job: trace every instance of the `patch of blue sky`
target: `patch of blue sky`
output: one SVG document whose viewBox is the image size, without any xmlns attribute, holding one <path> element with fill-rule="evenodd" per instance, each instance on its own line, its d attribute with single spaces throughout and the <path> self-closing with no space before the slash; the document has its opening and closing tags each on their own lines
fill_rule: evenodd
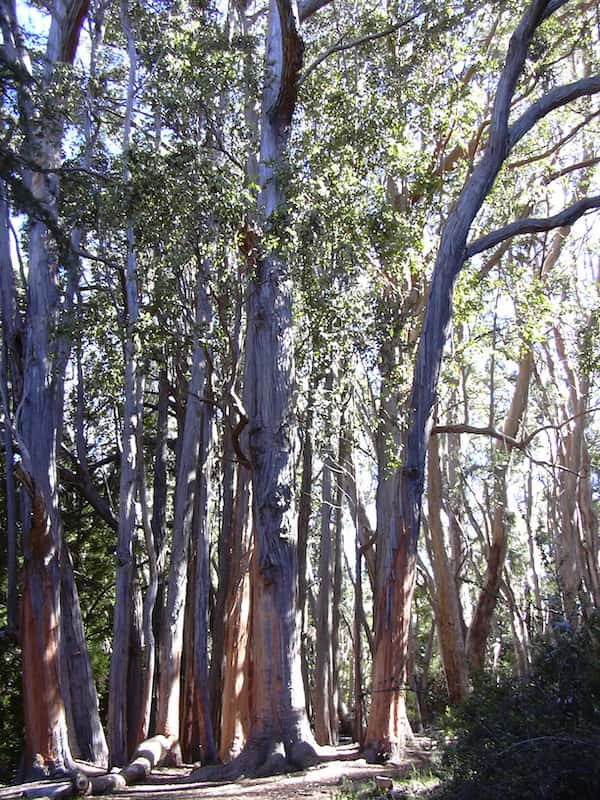
<svg viewBox="0 0 600 800">
<path fill-rule="evenodd" d="M 27 45 L 31 47 L 38 47 L 46 40 L 50 26 L 51 20 L 51 14 L 47 9 L 30 3 L 23 2 L 23 0 L 17 0 L 16 6 L 18 22 L 22 29 Z"/>
</svg>

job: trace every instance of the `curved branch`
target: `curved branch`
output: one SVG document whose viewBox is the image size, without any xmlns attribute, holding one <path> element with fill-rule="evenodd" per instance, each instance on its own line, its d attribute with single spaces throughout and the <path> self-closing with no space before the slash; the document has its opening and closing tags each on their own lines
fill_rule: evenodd
<svg viewBox="0 0 600 800">
<path fill-rule="evenodd" d="M 548 184 L 555 180 L 582 169 L 587 169 L 600 163 L 600 157 L 593 157 L 588 159 L 571 164 L 553 172 L 545 179 L 545 183 Z"/>
<path fill-rule="evenodd" d="M 542 433 L 548 430 L 558 431 L 579 417 L 598 412 L 600 411 L 600 406 L 595 406 L 573 415 L 557 424 L 549 424 L 541 426 L 537 428 L 519 440 L 489 426 L 474 426 L 466 423 L 462 423 L 435 425 L 431 431 L 432 436 L 446 433 L 451 434 L 467 434 L 488 436 L 502 442 L 508 447 L 525 451 L 534 439 Z"/>
<path fill-rule="evenodd" d="M 298 4 L 298 12 L 300 21 L 303 22 L 309 18 L 315 13 L 328 4 L 333 0 L 304 0 Z"/>
<path fill-rule="evenodd" d="M 418 11 L 407 19 L 398 22 L 380 31 L 358 37 L 343 44 L 343 37 L 340 38 L 336 44 L 328 48 L 319 55 L 307 68 L 298 81 L 298 85 L 301 85 L 314 70 L 330 56 L 337 52 L 341 52 L 385 37 L 393 33 L 407 25 L 423 13 L 422 11 Z"/>
<path fill-rule="evenodd" d="M 515 221 L 474 241 L 467 246 L 465 252 L 465 260 L 486 250 L 512 237 L 529 233 L 536 233 L 548 231 L 557 228 L 571 225 L 588 211 L 600 207 L 600 194 L 578 201 L 555 215 L 547 218 L 528 218 Z"/>
<path fill-rule="evenodd" d="M 566 85 L 555 87 L 528 108 L 509 128 L 509 138 L 508 149 L 511 150 L 518 141 L 541 119 L 552 111 L 567 104 L 573 100 L 600 92 L 600 75 L 595 75 Z"/>
<path fill-rule="evenodd" d="M 467 424 L 456 423 L 458 424 L 435 425 L 431 431 L 432 436 L 446 433 L 453 434 L 460 434 L 464 433 L 468 434 L 488 436 L 501 442 L 505 445 L 512 448 L 522 448 L 522 443 L 510 436 L 489 426 L 480 427 Z"/>
</svg>

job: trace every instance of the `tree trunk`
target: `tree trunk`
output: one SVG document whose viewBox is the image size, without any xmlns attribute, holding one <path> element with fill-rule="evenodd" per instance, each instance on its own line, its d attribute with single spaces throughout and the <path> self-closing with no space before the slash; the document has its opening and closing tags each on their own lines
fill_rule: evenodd
<svg viewBox="0 0 600 800">
<path fill-rule="evenodd" d="M 141 729 L 145 711 L 143 692 L 144 687 L 142 678 L 144 670 L 143 611 L 142 595 L 137 565 L 134 557 L 133 566 L 133 573 L 130 591 L 130 609 L 131 617 L 129 627 L 129 643 L 127 657 L 127 706 L 126 711 L 127 753 L 129 759 L 134 752 L 139 742 L 137 738 Z"/>
<path fill-rule="evenodd" d="M 400 408 L 396 383 L 397 357 L 397 346 L 391 339 L 383 344 L 380 355 L 381 387 L 376 440 L 377 465 L 376 524 L 376 560 L 374 598 L 381 597 L 386 576 L 391 568 L 392 546 L 397 534 L 395 530 L 396 520 L 394 510 L 398 488 L 399 475 L 393 464 L 397 463 L 400 446 L 400 430 L 399 426 Z M 375 602 L 375 629 L 377 629 L 377 620 L 378 606 Z"/>
<path fill-rule="evenodd" d="M 29 278 L 26 339 L 23 374 L 27 374 L 27 386 L 21 399 L 20 429 L 16 431 L 21 451 L 19 474 L 30 495 L 30 518 L 25 521 L 22 617 L 22 635 L 26 770 L 33 764 L 44 770 L 56 771 L 73 766 L 68 736 L 65 705 L 60 683 L 61 659 L 64 655 L 61 635 L 60 570 L 62 532 L 58 504 L 57 446 L 61 438 L 63 378 L 59 371 L 64 368 L 69 343 L 54 332 L 60 328 L 61 299 L 66 309 L 70 308 L 70 298 L 61 298 L 57 280 L 58 265 L 49 229 L 42 220 L 32 217 L 29 230 Z M 26 155 L 50 171 L 28 174 L 26 182 L 34 198 L 48 209 L 50 217 L 55 218 L 58 178 L 51 170 L 59 165 L 63 120 L 34 133 L 30 125 L 33 116 L 26 81 L 20 89 L 22 105 L 29 119 L 24 120 Z M 41 81 L 49 81 L 58 61 L 71 62 L 77 45 L 80 28 L 87 9 L 85 0 L 55 1 L 46 49 L 46 67 Z M 69 292 L 73 291 L 75 278 L 70 254 L 59 246 L 59 258 L 64 267 L 70 268 Z M 16 24 L 15 8 L 12 4 L 9 10 L 12 21 Z"/>
<path fill-rule="evenodd" d="M 81 616 L 79 598 L 75 582 L 72 560 L 67 545 L 63 544 L 61 555 L 61 634 L 63 642 L 63 667 L 66 680 L 62 685 L 68 710 L 70 741 L 76 742 L 77 757 L 103 767 L 108 765 L 108 749 L 99 713 L 99 702 L 93 675 Z"/>
<path fill-rule="evenodd" d="M 228 400 L 228 411 L 224 426 L 222 449 L 222 508 L 221 527 L 218 544 L 218 584 L 212 621 L 212 637 L 211 660 L 209 679 L 210 698 L 223 697 L 223 685 L 227 604 L 232 577 L 232 555 L 234 536 L 235 492 L 238 470 L 247 468 L 236 464 L 235 436 L 239 444 L 238 426 L 245 427 L 247 418 L 236 420 L 237 412 L 234 407 L 238 394 L 238 375 L 240 366 L 243 299 L 241 287 L 236 296 L 234 329 L 230 337 L 230 348 L 231 370 L 224 393 Z M 211 708 L 213 731 L 217 737 L 217 746 L 220 747 L 221 716 L 222 702 L 213 702 Z"/>
<path fill-rule="evenodd" d="M 237 485 L 232 526 L 231 549 L 231 570 L 226 607 L 222 707 L 220 747 L 219 755 L 222 760 L 227 761 L 240 754 L 245 743 L 250 725 L 250 660 L 249 656 L 250 638 L 250 565 L 253 544 L 249 516 L 250 477 L 248 469 L 238 468 Z"/>
<path fill-rule="evenodd" d="M 589 590 L 592 598 L 594 607 L 600 609 L 600 578 L 598 567 L 599 540 L 598 535 L 598 516 L 593 498 L 591 463 L 589 449 L 584 439 L 582 445 L 581 462 L 578 489 L 578 503 L 580 523 L 582 538 L 582 547 Z"/>
<path fill-rule="evenodd" d="M 297 536 L 298 540 L 298 601 L 301 617 L 301 666 L 308 714 L 310 717 L 310 693 L 309 670 L 306 642 L 307 612 L 307 560 L 310 520 L 312 511 L 313 463 L 313 434 L 315 391 L 316 375 L 313 367 L 310 379 L 304 423 L 304 439 L 302 449 L 302 469 L 300 491 L 298 506 Z"/>
<path fill-rule="evenodd" d="M 6 190 L 4 183 L 0 181 L 0 305 L 3 337 L 0 381 L 5 420 L 3 431 L 5 466 L 6 513 L 7 595 L 7 629 L 10 634 L 16 634 L 18 626 L 17 553 L 17 494 L 13 471 L 14 455 L 12 430 L 9 421 L 14 413 L 10 403 L 9 378 L 11 384 L 13 401 L 17 407 L 20 400 L 22 388 L 22 343 L 23 339 L 22 322 L 17 308 L 15 284 L 10 246 L 9 209 L 5 198 Z"/>
<path fill-rule="evenodd" d="M 148 731 L 153 730 L 156 713 L 157 686 L 159 682 L 160 668 L 158 643 L 160 638 L 161 613 L 164 606 L 165 580 L 165 556 L 167 529 L 166 521 L 168 486 L 167 479 L 168 457 L 168 431 L 170 386 L 168 376 L 165 353 L 165 362 L 159 374 L 157 422 L 153 474 L 153 496 L 151 526 L 154 549 L 156 556 L 157 584 L 152 613 L 152 638 L 154 642 L 154 663 L 151 675 L 149 670 L 144 680 L 151 682 L 151 686 L 146 688 L 146 693 L 150 692 L 150 711 L 148 721 Z M 151 654 L 147 646 L 147 657 L 150 658 Z M 152 592 L 152 586 L 148 586 L 148 593 Z M 151 665 L 148 660 L 148 671 Z"/>
<path fill-rule="evenodd" d="M 340 633 L 342 617 L 343 548 L 343 479 L 341 473 L 341 465 L 347 458 L 347 449 L 350 443 L 345 439 L 346 429 L 344 415 L 341 416 L 339 428 L 337 461 L 335 472 L 335 508 L 334 512 L 333 561 L 332 625 L 331 657 L 332 663 L 332 685 L 331 689 L 332 721 L 332 730 L 333 744 L 338 745 L 341 717 L 340 711 L 342 704 L 342 700 L 340 680 Z"/>
<path fill-rule="evenodd" d="M 206 405 L 202 417 L 202 426 L 198 486 L 193 524 L 196 543 L 196 567 L 195 584 L 193 588 L 194 602 L 193 673 L 196 703 L 196 714 L 194 722 L 197 729 L 198 753 L 199 759 L 204 763 L 215 761 L 217 753 L 214 738 L 211 714 L 211 699 L 208 691 L 209 601 L 210 580 L 209 575 L 209 528 L 208 523 L 209 477 L 210 467 L 209 454 L 212 447 L 212 413 Z M 213 695 L 212 702 L 217 704 L 217 697 Z"/>
<path fill-rule="evenodd" d="M 363 684 L 361 627 L 365 616 L 363 604 L 362 577 L 362 552 L 360 532 L 361 525 L 360 521 L 359 506 L 356 495 L 356 477 L 352 447 L 353 439 L 351 423 L 345 420 L 341 436 L 339 465 L 340 477 L 339 475 L 340 486 L 343 490 L 340 496 L 345 495 L 355 530 L 354 569 L 353 641 L 354 645 L 353 664 L 354 724 L 353 731 L 355 741 L 362 745 L 363 737 Z M 348 571 L 351 576 L 350 565 Z"/>
<path fill-rule="evenodd" d="M 508 544 L 508 536 L 506 517 L 508 512 L 506 487 L 508 470 L 510 465 L 510 451 L 506 452 L 502 443 L 498 442 L 495 450 L 493 514 L 491 543 L 487 559 L 484 583 L 469 629 L 467 639 L 467 654 L 472 671 L 483 670 L 486 645 L 488 638 L 501 584 Z M 512 439 L 516 438 L 527 406 L 530 382 L 533 369 L 533 355 L 530 349 L 521 360 L 509 411 L 503 426 L 503 433 Z"/>
<path fill-rule="evenodd" d="M 198 460 L 202 429 L 202 399 L 205 388 L 207 369 L 207 361 L 202 337 L 209 327 L 212 313 L 206 289 L 206 264 L 204 269 L 199 271 L 198 277 L 191 372 L 180 449 L 175 492 L 173 529 L 167 599 L 161 641 L 161 665 L 157 719 L 157 731 L 173 741 L 172 756 L 175 763 L 180 763 L 179 735 L 181 662 L 183 642 L 184 609 L 187 585 L 187 560 L 198 479 Z"/>
<path fill-rule="evenodd" d="M 300 664 L 298 634 L 296 521 L 292 519 L 294 474 L 294 421 L 292 412 L 293 366 L 293 339 L 289 266 L 278 253 L 254 251 L 250 256 L 253 275 L 248 298 L 247 367 L 247 386 L 249 429 L 249 447 L 252 470 L 255 557 L 252 572 L 252 712 L 250 730 L 243 753 L 230 765 L 227 775 L 254 774 L 279 770 L 290 764 L 303 767 L 315 760 L 314 744 L 308 724 Z M 296 100 L 297 80 L 302 61 L 302 46 L 293 7 L 285 0 L 270 0 L 261 124 L 259 217 L 271 227 L 284 198 L 277 173 L 282 164 Z"/>
<path fill-rule="evenodd" d="M 126 271 L 124 278 L 124 299 L 126 327 L 124 346 L 125 369 L 122 444 L 119 501 L 119 521 L 113 628 L 113 649 L 111 661 L 108 717 L 110 760 L 112 766 L 125 764 L 129 761 L 128 708 L 128 695 L 129 655 L 132 612 L 131 599 L 134 573 L 133 542 L 136 526 L 136 494 L 139 470 L 138 442 L 140 438 L 137 426 L 143 423 L 138 417 L 138 345 L 136 330 L 139 313 L 137 261 L 135 256 L 133 221 L 127 220 L 127 233 Z M 126 0 L 121 0 L 121 23 L 126 37 L 129 62 L 127 93 L 123 137 L 123 171 L 125 181 L 129 178 L 128 154 L 133 116 L 134 90 L 137 68 L 137 54 Z"/>
<path fill-rule="evenodd" d="M 324 745 L 333 744 L 336 712 L 333 700 L 333 688 L 332 639 L 333 635 L 332 616 L 333 571 L 332 566 L 332 516 L 334 511 L 332 481 L 333 454 L 330 441 L 332 433 L 332 410 L 333 372 L 329 371 L 325 384 L 326 402 L 328 406 L 325 422 L 325 438 L 329 443 L 324 454 L 322 470 L 321 523 L 319 565 L 319 580 L 318 613 L 316 621 L 316 653 L 314 715 L 315 735 L 318 743 Z"/>
<path fill-rule="evenodd" d="M 469 679 L 461 611 L 455 579 L 447 553 L 441 517 L 442 495 L 442 475 L 440 465 L 438 436 L 432 436 L 429 442 L 428 465 L 428 488 L 429 528 L 432 556 L 432 564 L 436 590 L 436 620 L 440 647 L 450 703 L 455 704 L 462 702 L 469 693 Z"/>
</svg>

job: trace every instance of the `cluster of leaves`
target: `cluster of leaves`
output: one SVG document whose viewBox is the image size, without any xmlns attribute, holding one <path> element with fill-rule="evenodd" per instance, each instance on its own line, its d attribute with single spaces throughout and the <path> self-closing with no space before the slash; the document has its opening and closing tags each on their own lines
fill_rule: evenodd
<svg viewBox="0 0 600 800">
<path fill-rule="evenodd" d="M 555 631 L 552 640 L 541 646 L 530 677 L 526 681 L 508 678 L 496 685 L 491 677 L 484 678 L 467 702 L 449 714 L 447 723 L 452 743 L 447 746 L 443 762 L 449 785 L 444 797 L 484 800 L 500 797 L 525 799 L 574 798 L 584 800 L 598 797 L 600 789 L 600 763 L 597 758 L 600 744 L 600 617 L 596 616 L 576 634 L 567 628 Z"/>
</svg>

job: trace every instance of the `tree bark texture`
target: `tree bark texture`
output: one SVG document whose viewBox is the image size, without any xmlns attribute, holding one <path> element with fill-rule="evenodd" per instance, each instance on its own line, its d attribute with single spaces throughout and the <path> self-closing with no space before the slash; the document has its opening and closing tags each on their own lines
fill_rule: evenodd
<svg viewBox="0 0 600 800">
<path fill-rule="evenodd" d="M 469 692 L 469 677 L 460 605 L 456 582 L 447 550 L 441 515 L 443 489 L 439 450 L 439 436 L 432 436 L 429 442 L 428 465 L 428 489 L 429 529 L 431 543 L 432 565 L 436 588 L 436 622 L 442 659 L 450 703 L 455 704 L 464 700 Z"/>
<path fill-rule="evenodd" d="M 247 365 L 249 430 L 248 437 L 252 475 L 255 554 L 252 570 L 252 701 L 250 731 L 243 754 L 232 764 L 231 774 L 273 772 L 289 764 L 305 766 L 314 760 L 315 752 L 306 714 L 299 654 L 298 628 L 296 522 L 293 518 L 294 454 L 293 382 L 294 378 L 290 267 L 277 252 L 256 252 L 248 302 Z M 274 215 L 284 199 L 277 173 L 282 164 L 296 100 L 298 74 L 302 63 L 302 43 L 298 34 L 296 11 L 288 0 L 270 0 L 261 123 L 259 218 L 269 226 L 275 223 Z"/>
<path fill-rule="evenodd" d="M 77 278 L 73 260 L 59 243 L 56 257 L 49 228 L 42 219 L 32 218 L 29 231 L 29 246 L 27 310 L 23 364 L 24 381 L 16 431 L 21 453 L 20 476 L 29 494 L 29 519 L 25 520 L 22 620 L 24 711 L 26 723 L 26 770 L 34 763 L 38 768 L 53 771 L 72 766 L 65 702 L 60 679 L 62 669 L 67 661 L 72 668 L 73 662 L 65 647 L 61 622 L 61 563 L 62 531 L 58 503 L 57 451 L 62 435 L 63 380 L 70 344 L 68 337 L 59 334 L 61 306 L 68 311 Z M 74 55 L 87 5 L 86 0 L 56 1 L 52 7 L 52 17 L 46 47 L 45 71 L 41 79 L 44 84 L 49 82 L 59 61 L 70 63 Z M 24 121 L 25 155 L 50 171 L 59 165 L 64 120 L 60 117 L 44 128 L 33 129 L 29 122 L 33 117 L 26 81 L 21 89 L 21 109 L 29 117 Z M 47 208 L 50 218 L 56 218 L 58 185 L 56 173 L 40 171 L 27 173 L 26 182 L 35 200 Z M 73 601 L 71 632 L 81 636 L 79 605 L 71 587 L 66 589 Z M 57 259 L 66 267 L 69 276 L 67 292 L 63 298 L 57 280 Z M 85 670 L 80 686 L 86 692 L 83 682 L 91 679 L 87 651 L 81 654 Z M 17 346 L 16 323 L 12 323 L 12 330 L 10 347 Z M 82 749 L 100 744 L 92 741 L 79 741 Z M 17 375 L 13 369 L 13 392 L 16 387 Z M 16 21 L 15 8 L 11 6 L 11 18 Z M 8 321 L 3 307 L 4 323 Z"/>
</svg>

